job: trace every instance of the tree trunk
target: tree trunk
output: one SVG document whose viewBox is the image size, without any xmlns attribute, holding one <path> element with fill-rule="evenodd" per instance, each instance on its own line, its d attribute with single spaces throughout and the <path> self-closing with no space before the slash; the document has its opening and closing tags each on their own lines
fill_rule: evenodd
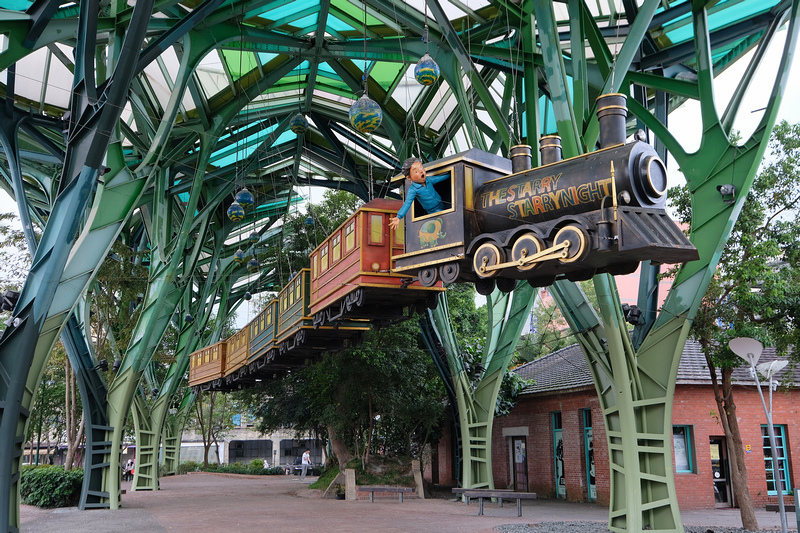
<svg viewBox="0 0 800 533">
<path fill-rule="evenodd" d="M 65 429 L 67 448 L 64 464 L 65 471 L 71 470 L 74 466 L 76 456 L 78 447 L 83 439 L 83 434 L 85 421 L 83 412 L 81 415 L 80 422 L 77 422 L 78 403 L 76 378 L 68 359 L 65 363 L 65 410 L 66 416 L 65 425 Z"/>
<path fill-rule="evenodd" d="M 736 415 L 736 407 L 733 397 L 732 384 L 731 379 L 733 368 L 725 368 L 721 369 L 722 383 L 718 383 L 716 369 L 709 357 L 706 356 L 712 382 L 716 403 L 720 414 L 720 418 L 728 445 L 731 483 L 736 503 L 739 507 L 743 528 L 752 531 L 759 530 L 748 485 L 748 477 L 745 462 L 744 449 Z"/>
<path fill-rule="evenodd" d="M 328 434 L 331 444 L 332 451 L 338 462 L 340 471 L 344 471 L 344 469 L 353 457 L 348 448 L 345 442 L 339 439 L 333 426 L 333 425 L 328 424 Z"/>
</svg>

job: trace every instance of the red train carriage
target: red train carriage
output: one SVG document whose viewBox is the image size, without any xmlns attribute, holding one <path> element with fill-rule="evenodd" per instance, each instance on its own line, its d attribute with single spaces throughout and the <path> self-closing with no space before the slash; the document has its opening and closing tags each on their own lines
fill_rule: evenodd
<svg viewBox="0 0 800 533">
<path fill-rule="evenodd" d="M 388 223 L 402 205 L 402 201 L 389 199 L 375 199 L 362 206 L 310 254 L 311 266 L 311 291 L 310 310 L 313 316 L 313 324 L 317 327 L 343 319 L 391 322 L 404 318 L 404 309 L 435 306 L 437 293 L 443 290 L 441 284 L 431 287 L 423 287 L 409 276 L 393 272 L 394 266 L 392 256 L 402 254 L 404 237 L 402 226 L 396 231 L 390 229 Z"/>
<path fill-rule="evenodd" d="M 213 382 L 222 378 L 226 359 L 227 341 L 222 341 L 194 352 L 190 356 L 189 381 L 189 385 L 193 387 L 206 383 Z"/>
</svg>

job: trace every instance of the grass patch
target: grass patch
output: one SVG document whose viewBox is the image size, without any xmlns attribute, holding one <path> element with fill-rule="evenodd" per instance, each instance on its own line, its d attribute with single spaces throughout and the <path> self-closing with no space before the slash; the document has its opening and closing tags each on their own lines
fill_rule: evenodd
<svg viewBox="0 0 800 533">
<path fill-rule="evenodd" d="M 370 463 L 363 469 L 360 459 L 355 459 L 348 464 L 348 468 L 353 468 L 356 472 L 356 485 L 390 485 L 412 487 L 415 485 L 414 478 L 411 473 L 411 464 L 410 460 L 405 461 L 397 458 L 388 458 L 384 456 L 376 455 L 372 455 Z"/>
<path fill-rule="evenodd" d="M 308 486 L 309 488 L 323 490 L 327 489 L 330 484 L 339 473 L 339 469 L 338 466 L 333 466 L 325 471 L 318 479 L 318 480 Z"/>
</svg>

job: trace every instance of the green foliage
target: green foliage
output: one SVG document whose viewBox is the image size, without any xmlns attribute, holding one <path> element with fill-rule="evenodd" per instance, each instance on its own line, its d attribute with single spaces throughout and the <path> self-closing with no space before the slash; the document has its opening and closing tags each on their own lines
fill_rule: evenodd
<svg viewBox="0 0 800 533">
<path fill-rule="evenodd" d="M 368 465 L 364 465 L 356 459 L 349 463 L 348 468 L 355 469 L 356 485 L 381 485 L 414 486 L 414 480 L 413 476 L 410 472 L 411 468 L 411 460 L 408 458 L 389 458 L 381 456 L 376 458 Z"/>
<path fill-rule="evenodd" d="M 783 120 L 773 131 L 767 162 L 756 177 L 727 243 L 721 254 L 717 271 L 705 295 L 692 327 L 692 336 L 701 342 L 711 364 L 719 368 L 732 368 L 744 363 L 728 347 L 728 340 L 737 337 L 754 337 L 767 346 L 775 346 L 781 354 L 791 345 L 796 345 L 798 340 L 797 320 L 800 309 L 800 165 L 800 125 L 791 126 Z M 690 220 L 693 198 L 686 188 L 670 189 L 670 197 L 683 223 Z"/>
<path fill-rule="evenodd" d="M 319 478 L 313 483 L 309 485 L 309 488 L 316 489 L 326 490 L 340 472 L 338 466 L 332 465 L 331 467 L 322 472 Z"/>
<path fill-rule="evenodd" d="M 247 464 L 237 463 L 232 463 L 220 465 L 216 463 L 211 463 L 205 468 L 201 462 L 191 461 L 184 462 L 179 465 L 177 473 L 182 474 L 194 472 L 230 473 L 235 474 L 258 475 L 284 475 L 284 469 L 280 467 L 263 468 L 263 460 L 256 459 Z"/>
<path fill-rule="evenodd" d="M 260 389 L 261 401 L 256 411 L 259 431 L 267 432 L 291 425 L 299 434 L 308 430 L 323 435 L 330 426 L 352 450 L 363 453 L 367 445 L 373 451 L 379 448 L 385 453 L 401 455 L 418 454 L 423 443 L 428 441 L 437 433 L 443 410 L 444 390 L 429 355 L 419 345 L 418 327 L 414 321 L 407 321 L 390 327 L 370 331 L 361 346 L 331 354 L 326 354 L 319 363 L 289 375 Z"/>
<path fill-rule="evenodd" d="M 188 461 L 184 462 L 181 462 L 178 466 L 177 470 L 177 474 L 184 474 L 190 472 L 196 472 L 201 471 L 202 466 L 202 462 L 192 461 Z"/>
<path fill-rule="evenodd" d="M 67 471 L 58 466 L 45 466 L 33 467 L 27 466 L 22 468 L 20 479 L 20 496 L 24 504 L 33 505 L 43 508 L 50 508 L 74 506 L 78 504 L 83 478 L 83 469 L 77 468 Z"/>
<path fill-rule="evenodd" d="M 523 378 L 518 374 L 514 372 L 506 372 L 503 378 L 496 402 L 495 411 L 495 416 L 504 416 L 508 414 L 517 403 L 520 394 L 525 388 L 534 384 L 535 380 L 528 380 Z"/>
</svg>

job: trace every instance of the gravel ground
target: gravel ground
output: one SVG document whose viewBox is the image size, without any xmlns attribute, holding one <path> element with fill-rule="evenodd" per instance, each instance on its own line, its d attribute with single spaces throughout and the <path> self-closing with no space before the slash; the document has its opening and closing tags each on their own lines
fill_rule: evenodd
<svg viewBox="0 0 800 533">
<path fill-rule="evenodd" d="M 494 529 L 503 533 L 609 533 L 605 523 L 593 522 L 546 522 L 538 524 L 512 524 L 499 526 Z M 690 526 L 685 526 L 686 533 L 753 533 L 748 530 L 741 528 L 726 528 Z M 760 531 L 764 533 L 780 532 L 780 529 L 765 529 Z"/>
</svg>

